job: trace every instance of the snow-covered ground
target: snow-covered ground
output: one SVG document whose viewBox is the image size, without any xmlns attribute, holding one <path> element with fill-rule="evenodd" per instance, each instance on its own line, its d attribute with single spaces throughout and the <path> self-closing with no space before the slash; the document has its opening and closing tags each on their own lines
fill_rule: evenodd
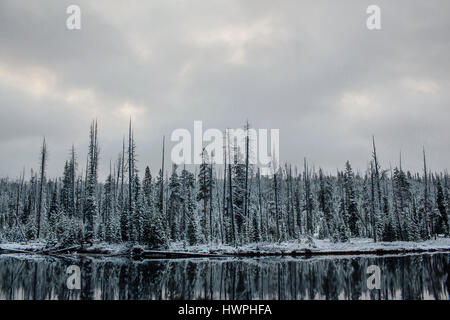
<svg viewBox="0 0 450 320">
<path fill-rule="evenodd" d="M 450 250 L 450 238 L 438 238 L 435 240 L 431 240 L 416 242 L 403 242 L 399 241 L 393 242 L 379 242 L 375 243 L 371 238 L 352 238 L 349 242 L 339 243 L 334 243 L 329 240 L 308 239 L 306 238 L 295 241 L 288 241 L 277 243 L 271 243 L 263 242 L 244 245 L 236 247 L 228 245 L 217 244 L 190 246 L 186 246 L 181 242 L 176 242 L 171 245 L 169 250 L 174 251 L 185 251 L 199 253 L 221 253 L 225 254 L 242 253 L 246 252 L 251 253 L 263 252 L 272 253 L 280 252 L 281 253 L 289 253 L 295 251 L 311 250 L 313 252 L 343 252 L 362 251 L 373 252 L 377 250 L 394 250 L 405 251 L 418 249 L 427 250 L 433 249 L 438 250 Z"/>
<path fill-rule="evenodd" d="M 44 249 L 46 245 L 46 243 L 41 241 L 30 241 L 26 243 L 25 242 L 17 243 L 4 242 L 0 243 L 0 248 L 6 249 L 21 250 L 39 251 Z"/>
<path fill-rule="evenodd" d="M 48 249 L 44 241 L 30 241 L 26 243 L 23 242 L 19 243 L 14 243 L 8 242 L 0 243 L 0 248 L 13 250 L 36 251 L 36 252 L 41 251 Z M 88 248 L 90 251 L 94 251 L 103 252 L 111 254 L 119 254 L 126 251 L 131 247 L 127 244 L 112 244 L 101 242 L 100 243 L 96 243 Z"/>
<path fill-rule="evenodd" d="M 287 241 L 276 243 L 261 242 L 248 244 L 235 247 L 235 246 L 220 244 L 207 244 L 191 246 L 186 245 L 182 242 L 176 242 L 171 244 L 169 249 L 159 251 L 182 252 L 212 254 L 232 254 L 257 253 L 286 254 L 308 250 L 312 252 L 323 253 L 363 252 L 371 253 L 378 251 L 388 251 L 395 250 L 408 252 L 414 250 L 435 250 L 450 251 L 450 238 L 438 238 L 435 240 L 431 240 L 415 242 L 373 242 L 373 240 L 368 238 L 355 238 L 343 243 L 334 243 L 329 240 L 321 240 L 309 238 L 303 238 L 295 241 Z M 97 243 L 87 249 L 92 252 L 101 252 L 113 255 L 126 252 L 132 247 L 128 244 L 119 244 Z M 45 250 L 46 246 L 45 242 L 36 241 L 32 241 L 27 243 L 0 243 L 0 248 L 7 249 L 30 251 L 38 251 Z M 145 249 L 142 245 L 138 247 Z"/>
</svg>

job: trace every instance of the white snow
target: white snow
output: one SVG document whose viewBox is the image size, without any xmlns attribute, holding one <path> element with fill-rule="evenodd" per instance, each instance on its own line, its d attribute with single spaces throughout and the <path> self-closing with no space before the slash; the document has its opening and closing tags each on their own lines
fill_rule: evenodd
<svg viewBox="0 0 450 320">
<path fill-rule="evenodd" d="M 446 250 L 450 249 L 450 238 L 438 238 L 435 240 L 431 240 L 415 242 L 404 242 L 400 241 L 392 242 L 375 242 L 369 238 L 352 238 L 349 242 L 339 243 L 334 243 L 329 240 L 320 240 L 316 239 L 312 240 L 305 238 L 299 240 L 276 243 L 259 242 L 235 247 L 230 245 L 219 244 L 188 246 L 184 247 L 183 242 L 177 242 L 172 244 L 169 250 L 174 251 L 184 251 L 200 253 L 225 253 L 252 252 L 282 252 L 286 253 L 294 251 L 301 251 L 307 249 L 316 252 L 323 252 L 362 251 L 372 252 L 376 250 L 402 250 L 425 249 Z"/>
<path fill-rule="evenodd" d="M 5 242 L 0 243 L 0 248 L 6 249 L 21 250 L 37 251 L 45 249 L 46 243 L 42 241 L 30 241 L 26 243 L 24 242 L 17 243 Z"/>
<path fill-rule="evenodd" d="M 176 252 L 207 253 L 223 254 L 244 253 L 289 253 L 293 251 L 301 251 L 308 249 L 314 252 L 326 252 L 332 254 L 335 252 L 367 251 L 369 253 L 379 250 L 397 250 L 406 251 L 415 249 L 430 250 L 450 250 L 450 238 L 439 238 L 432 240 L 413 242 L 375 242 L 369 238 L 355 238 L 343 243 L 334 243 L 328 239 L 323 240 L 307 238 L 303 238 L 298 240 L 286 241 L 275 243 L 261 242 L 248 244 L 236 247 L 231 245 L 221 244 L 206 244 L 190 246 L 185 246 L 183 242 L 176 242 L 172 243 L 167 251 Z M 127 251 L 132 246 L 126 243 L 120 244 L 112 244 L 101 242 L 89 247 L 90 252 L 100 250 L 105 253 L 112 254 L 119 254 Z M 45 249 L 46 243 L 41 241 L 32 241 L 27 243 L 1 243 L 0 248 L 7 249 L 34 251 L 39 251 Z M 138 246 L 144 249 L 146 247 Z"/>
</svg>

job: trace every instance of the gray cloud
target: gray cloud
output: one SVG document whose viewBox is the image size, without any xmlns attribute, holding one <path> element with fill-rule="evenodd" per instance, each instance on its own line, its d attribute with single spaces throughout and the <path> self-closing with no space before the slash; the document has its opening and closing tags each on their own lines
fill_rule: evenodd
<svg viewBox="0 0 450 320">
<path fill-rule="evenodd" d="M 76 1 L 82 11 L 82 31 L 69 31 L 65 29 L 66 9 L 72 1 L 4 1 L 0 2 L 0 127 L 0 176 L 17 176 L 23 167 L 37 167 L 40 140 L 46 135 L 50 149 L 49 175 L 60 175 L 72 142 L 78 151 L 80 166 L 84 163 L 90 119 L 98 118 L 101 147 L 101 169 L 104 174 L 109 168 L 109 159 L 116 160 L 130 115 L 134 121 L 140 166 L 150 165 L 153 171 L 159 167 L 162 134 L 168 136 L 176 128 L 192 129 L 194 120 L 203 120 L 205 128 L 239 127 L 248 119 L 253 126 L 260 128 L 280 128 L 280 160 L 300 164 L 305 156 L 318 167 L 333 171 L 348 159 L 359 169 L 364 170 L 370 157 L 371 135 L 375 134 L 383 167 L 396 164 L 401 149 L 405 168 L 421 170 L 421 146 L 426 146 L 431 170 L 446 170 L 450 156 L 450 113 L 449 44 L 447 31 L 450 27 L 448 1 L 376 1 L 382 11 L 382 31 L 369 31 L 365 28 L 367 1 L 282 1 L 147 1 L 116 2 L 108 1 Z"/>
</svg>

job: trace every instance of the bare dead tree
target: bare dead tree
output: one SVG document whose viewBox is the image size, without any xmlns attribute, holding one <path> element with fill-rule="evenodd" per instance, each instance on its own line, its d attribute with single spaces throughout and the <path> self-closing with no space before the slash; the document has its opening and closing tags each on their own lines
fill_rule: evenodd
<svg viewBox="0 0 450 320">
<path fill-rule="evenodd" d="M 159 195 L 160 199 L 160 211 L 162 215 L 164 212 L 164 164 L 165 146 L 165 136 L 163 136 L 162 153 L 161 177 L 161 183 L 159 192 L 161 193 Z"/>
<path fill-rule="evenodd" d="M 377 231 L 375 217 L 375 199 L 374 180 L 374 172 L 373 163 L 371 160 L 370 164 L 371 166 L 370 170 L 371 178 L 371 218 L 373 234 L 374 242 L 377 242 Z"/>
<path fill-rule="evenodd" d="M 381 202 L 381 191 L 380 184 L 379 169 L 380 167 L 378 161 L 376 150 L 375 141 L 374 136 L 372 136 L 373 148 L 373 157 L 375 168 L 375 175 L 377 191 L 378 201 L 378 207 L 381 212 L 382 205 Z"/>
<path fill-rule="evenodd" d="M 232 235 L 234 244 L 236 247 L 237 242 L 236 241 L 236 234 L 235 221 L 233 203 L 233 197 L 232 182 L 232 178 L 231 171 L 232 173 L 231 162 L 231 158 L 230 153 L 231 155 L 229 134 L 227 134 L 228 154 L 228 168 L 229 188 L 229 206 L 231 218 Z"/>
</svg>

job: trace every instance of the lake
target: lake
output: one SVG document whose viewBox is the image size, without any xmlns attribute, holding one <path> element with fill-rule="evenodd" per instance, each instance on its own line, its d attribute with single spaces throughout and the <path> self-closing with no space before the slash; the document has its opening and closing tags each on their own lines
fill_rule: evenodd
<svg viewBox="0 0 450 320">
<path fill-rule="evenodd" d="M 391 256 L 334 256 L 306 258 L 281 257 L 277 258 L 176 259 L 136 261 L 123 258 L 65 258 L 42 256 L 14 255 L 0 255 L 0 299 L 161 299 L 165 300 L 182 299 L 249 299 L 268 300 L 335 299 L 345 300 L 360 299 L 449 299 L 450 285 L 449 266 L 450 254 L 446 253 Z M 367 268 L 371 265 L 379 266 L 381 273 L 381 289 L 367 289 Z M 79 267 L 81 289 L 69 289 L 67 285 L 69 275 L 66 269 L 72 265 Z"/>
</svg>

